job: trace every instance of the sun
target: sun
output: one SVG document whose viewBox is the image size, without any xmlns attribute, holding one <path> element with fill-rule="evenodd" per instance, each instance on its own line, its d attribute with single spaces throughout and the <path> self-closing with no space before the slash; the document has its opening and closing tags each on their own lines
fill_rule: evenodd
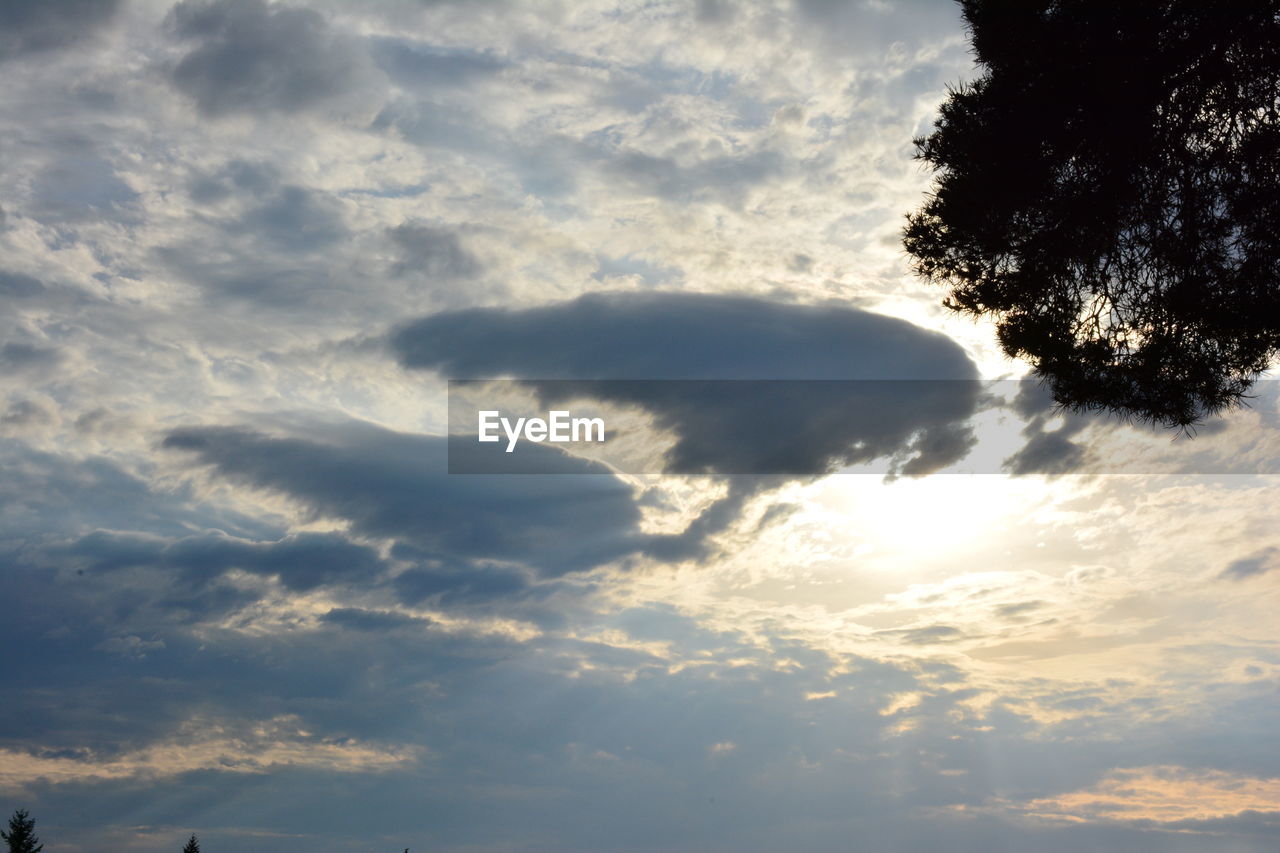
<svg viewBox="0 0 1280 853">
<path fill-rule="evenodd" d="M 815 485 L 809 497 L 817 503 L 848 518 L 847 531 L 858 538 L 864 549 L 910 556 L 957 555 L 978 545 L 985 547 L 1019 517 L 1025 517 L 1028 508 L 1045 503 L 1056 495 L 1055 485 L 1039 478 L 1019 478 L 998 474 L 944 474 L 911 479 L 903 478 L 891 481 L 872 475 L 839 475 Z"/>
</svg>

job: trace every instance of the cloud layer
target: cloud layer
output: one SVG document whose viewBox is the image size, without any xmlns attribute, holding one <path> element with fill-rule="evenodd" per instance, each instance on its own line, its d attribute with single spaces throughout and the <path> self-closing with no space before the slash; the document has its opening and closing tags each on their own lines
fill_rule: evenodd
<svg viewBox="0 0 1280 853">
<path fill-rule="evenodd" d="M 1277 407 L 1270 397 L 1190 443 L 1057 416 L 1031 394 L 998 406 L 972 380 L 1012 374 L 986 327 L 956 323 L 904 269 L 898 231 L 928 181 L 909 154 L 950 84 L 973 71 L 953 2 L 566 3 L 291 0 L 48 0 L 0 3 L 0 572 L 0 646 L 0 814 L 30 808 L 49 853 L 175 850 L 195 831 L 208 851 L 485 850 L 1008 850 L 1261 851 L 1274 849 L 1276 750 L 1275 482 L 1246 474 L 1275 468 Z M 571 393 L 635 415 L 629 429 L 659 450 L 666 475 L 638 476 L 542 448 L 529 449 L 557 474 L 448 475 L 446 377 L 508 377 L 538 405 Z M 821 383 L 939 380 L 949 390 L 883 416 Z M 1231 477 L 1062 478 L 1127 458 L 1130 438 L 1178 469 L 1230 471 Z M 779 384 L 713 407 L 670 379 L 815 382 L 798 397 Z M 988 428 L 1003 436 L 990 463 L 1026 476 L 924 476 L 969 451 Z M 834 466 L 874 461 L 907 477 L 825 476 Z"/>
<path fill-rule="evenodd" d="M 676 436 L 663 467 L 669 473 L 816 475 L 850 464 L 900 456 L 910 457 L 900 465 L 907 474 L 924 474 L 960 459 L 972 443 L 966 420 L 976 411 L 979 390 L 974 365 L 960 347 L 946 337 L 895 318 L 838 306 L 788 305 L 731 295 L 654 292 L 589 294 L 570 302 L 524 310 L 474 309 L 441 313 L 410 324 L 394 334 L 391 344 L 401 363 L 410 368 L 432 368 L 452 379 L 515 377 L 535 389 L 546 404 L 584 398 L 639 407 Z"/>
</svg>

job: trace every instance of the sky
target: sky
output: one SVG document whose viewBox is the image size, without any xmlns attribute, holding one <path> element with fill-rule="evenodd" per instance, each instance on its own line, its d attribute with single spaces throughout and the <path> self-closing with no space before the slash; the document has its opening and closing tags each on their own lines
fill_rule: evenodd
<svg viewBox="0 0 1280 853">
<path fill-rule="evenodd" d="M 946 313 L 939 292 L 910 275 L 900 231 L 931 181 L 911 152 L 949 88 L 976 75 L 956 4 L 939 0 L 574 1 L 9 0 L 0 11 L 0 812 L 29 809 L 48 853 L 178 850 L 192 832 L 206 851 L 437 851 L 1274 851 L 1280 832 L 1278 395 L 1264 386 L 1252 404 L 1182 436 L 1054 410 L 1021 365 L 1001 356 L 990 327 Z M 591 385 L 585 395 L 621 421 L 619 458 L 557 455 L 536 474 L 450 474 L 448 378 L 506 378 L 513 406 L 556 399 L 556 380 L 946 380 L 933 404 L 869 417 L 831 384 L 800 396 L 752 396 L 714 405 L 660 385 Z"/>
</svg>

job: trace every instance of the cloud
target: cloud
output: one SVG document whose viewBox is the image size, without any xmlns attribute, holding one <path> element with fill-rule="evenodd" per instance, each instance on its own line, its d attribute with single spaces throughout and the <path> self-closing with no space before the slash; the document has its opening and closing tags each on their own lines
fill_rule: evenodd
<svg viewBox="0 0 1280 853">
<path fill-rule="evenodd" d="M 38 397 L 34 398 L 19 398 L 9 403 L 7 407 L 0 408 L 0 431 L 10 431 L 47 430 L 57 426 L 60 421 L 56 406 L 49 400 Z"/>
<path fill-rule="evenodd" d="M 1170 766 L 1116 769 L 1089 789 L 1042 800 L 1034 800 L 1024 806 L 1028 811 L 1077 819 L 1082 816 L 1094 819 L 1144 821 L 1176 828 L 1190 828 L 1201 822 L 1201 828 L 1212 829 L 1212 822 L 1218 819 L 1273 810 L 1280 797 L 1280 779 L 1250 777 L 1237 773 Z"/>
<path fill-rule="evenodd" d="M 779 152 L 764 150 L 745 154 L 723 154 L 695 160 L 686 163 L 671 157 L 659 156 L 639 151 L 623 151 L 610 154 L 604 165 L 605 172 L 636 194 L 655 196 L 669 201 L 689 203 L 707 197 L 733 207 L 741 207 L 750 188 L 783 174 L 785 163 Z"/>
<path fill-rule="evenodd" d="M 567 624 L 512 639 L 449 626 L 457 612 L 412 616 L 364 582 L 319 598 L 314 587 L 180 619 L 181 571 L 131 576 L 125 566 L 55 579 L 13 564 L 0 578 L 0 597 L 40 603 L 0 623 L 3 642 L 30 651 L 14 660 L 2 711 L 6 781 L 53 819 L 80 804 L 95 837 L 103 824 L 149 815 L 149 825 L 239 826 L 254 801 L 270 811 L 271 847 L 335 849 L 353 836 L 397 833 L 442 847 L 527 845 L 532 827 L 557 850 L 634 849 L 608 840 L 620 832 L 681 849 L 719 844 L 738 850 L 833 849 L 852 834 L 888 849 L 926 849 L 941 836 L 956 835 L 955 849 L 976 852 L 996 846 L 1067 853 L 1086 840 L 1100 849 L 1167 850 L 1167 828 L 1229 832 L 1242 851 L 1263 851 L 1269 824 L 1245 813 L 1213 825 L 1182 821 L 1147 827 L 1090 806 L 1096 794 L 1194 809 L 1195 797 L 1145 786 L 1132 795 L 1117 768 L 1214 762 L 1225 771 L 1190 774 L 1213 783 L 1214 815 L 1252 804 L 1237 783 L 1253 783 L 1275 760 L 1265 733 L 1271 724 L 1269 683 L 1259 684 L 1248 705 L 1222 686 L 1203 716 L 1183 706 L 1152 727 L 1148 718 L 1179 699 L 1142 694 L 1055 725 L 1038 724 L 1009 705 L 1061 701 L 1063 686 L 1046 678 L 999 682 L 1000 699 L 986 707 L 973 677 L 939 659 L 875 660 L 790 636 L 797 620 L 767 613 L 712 621 L 695 610 L 669 606 L 557 608 Z M 310 441 L 354 465 L 360 428 L 316 427 Z M 921 633 L 904 638 L 920 656 L 956 636 L 922 622 Z M 191 554 L 236 553 L 217 537 L 189 537 Z M 1222 839 L 1191 832 L 1181 850 L 1201 853 Z M 222 450 L 290 454 L 289 444 L 246 445 Z M 653 814 L 669 816 L 665 836 L 640 835 Z M 1028 814 L 1028 803 L 1064 816 L 1051 822 Z M 411 546 L 389 556 L 409 563 L 426 558 Z M 354 801 L 362 805 L 357 819 L 330 817 Z M 707 810 L 683 824 L 693 797 Z"/>
<path fill-rule="evenodd" d="M 272 525 L 231 511 L 205 506 L 196 511 L 190 504 L 190 493 L 182 489 L 153 490 L 148 480 L 111 459 L 97 455 L 79 459 L 67 454 L 42 452 L 17 441 L 0 439 L 0 465 L 6 473 L 0 480 L 0 543 L 6 539 L 37 543 L 44 540 L 73 539 L 95 530 L 120 530 L 178 538 L 196 529 L 220 529 L 240 538 L 270 536 Z"/>
<path fill-rule="evenodd" d="M 24 55 L 62 49 L 92 36 L 113 19 L 120 5 L 119 0 L 6 0 L 0 7 L 0 61 Z"/>
<path fill-rule="evenodd" d="M 212 256 L 205 255 L 203 247 L 193 244 L 157 249 L 156 257 L 170 273 L 198 285 L 205 299 L 220 306 L 239 305 L 254 309 L 273 308 L 292 313 L 345 302 L 332 269 L 316 263 L 303 263 L 287 258 L 246 260 L 240 257 L 220 254 Z"/>
<path fill-rule="evenodd" d="M 558 476 L 458 477 L 443 469 L 444 411 L 439 372 L 462 367 L 535 379 L 848 379 L 977 375 L 964 352 L 1002 371 L 986 327 L 946 323 L 934 293 L 905 279 L 897 233 L 926 180 L 908 154 L 948 82 L 970 73 L 955 4 L 805 1 L 516 3 L 321 0 L 88 3 L 0 1 L 6 147 L 0 170 L 0 429 L 25 439 L 0 438 L 0 647 L 9 652 L 0 693 L 0 755 L 12 798 L 31 804 L 49 846 L 100 853 L 166 853 L 198 831 L 208 850 L 332 853 L 341 849 L 778 850 L 995 850 L 1272 851 L 1275 812 L 1144 824 L 1119 817 L 1080 820 L 1090 797 L 1126 786 L 1116 769 L 1179 765 L 1226 788 L 1270 777 L 1277 765 L 1272 614 L 1265 596 L 1277 487 L 1266 481 L 1159 483 L 940 478 L 883 488 L 866 478 L 755 477 L 630 479 L 560 455 Z M 829 393 L 726 403 L 701 422 L 698 401 L 641 381 L 607 405 L 682 441 L 670 465 L 719 472 L 760 465 L 780 450 L 797 472 L 840 463 L 861 436 L 883 464 L 924 471 L 964 450 L 966 396 L 879 422 Z M 404 370 L 380 348 L 382 330 L 432 312 L 478 306 L 429 318 L 434 366 Z M 937 601 L 902 593 L 994 566 L 1010 567 L 1007 587 L 980 578 Z M 1258 458 L 1273 454 L 1253 424 L 1276 417 L 1269 398 L 1226 434 Z M 945 328 L 965 345 L 848 306 L 873 306 Z M 1263 571 L 1200 585 L 1239 557 Z M 1034 801 L 1068 803 L 1061 819 L 1026 814 Z M 741 445 L 715 446 L 731 411 Z M 654 292 L 686 285 L 721 296 Z M 1168 798 L 1194 805 L 1198 788 Z"/>
<path fill-rule="evenodd" d="M 630 278 L 647 285 L 667 284 L 680 280 L 682 276 L 678 268 L 659 266 L 641 256 L 631 255 L 620 257 L 610 257 L 606 255 L 597 255 L 598 269 L 592 275 L 593 280 L 602 282 L 614 278 Z"/>
<path fill-rule="evenodd" d="M 491 54 L 433 45 L 425 42 L 402 38 L 375 37 L 370 40 L 370 48 L 374 61 L 394 82 L 411 91 L 418 92 L 434 87 L 460 86 L 493 76 L 510 67 L 510 63 Z"/>
<path fill-rule="evenodd" d="M 346 520 L 363 536 L 394 539 L 414 546 L 424 558 L 457 566 L 499 561 L 532 567 L 545 577 L 585 569 L 640 551 L 650 543 L 638 530 L 640 516 L 630 488 L 597 464 L 547 451 L 559 458 L 559 473 L 498 478 L 446 475 L 444 438 L 397 433 L 367 425 L 350 424 L 317 431 L 311 438 L 275 437 L 245 429 L 193 427 L 171 431 L 163 446 L 188 452 L 224 476 L 295 498 L 319 516 Z M 402 585 L 420 598 L 424 589 L 406 580 Z"/>
<path fill-rule="evenodd" d="M 830 54 L 837 56 L 874 50 L 913 47 L 922 42 L 954 36 L 960 25 L 958 4 L 947 0 L 905 0 L 893 4 L 881 3 L 874 0 L 793 0 L 792 5 L 798 21 L 819 37 Z"/>
<path fill-rule="evenodd" d="M 472 278 L 480 273 L 482 266 L 475 256 L 465 248 L 455 232 L 451 229 L 420 222 L 407 222 L 387 230 L 388 236 L 399 251 L 401 257 L 391 267 L 391 273 L 396 276 L 419 275 L 435 283 L 456 281 Z"/>
<path fill-rule="evenodd" d="M 44 285 L 39 279 L 25 274 L 0 270 L 0 297 L 5 297 L 19 299 L 38 295 L 44 292 Z"/>
<path fill-rule="evenodd" d="M 332 608 L 321 617 L 323 622 L 358 631 L 381 632 L 426 624 L 427 620 L 411 617 L 401 613 L 353 608 Z"/>
<path fill-rule="evenodd" d="M 1035 474 L 1060 475 L 1079 470 L 1090 460 L 1086 446 L 1071 439 L 1091 425 L 1101 420 L 1100 416 L 1059 411 L 1048 389 L 1039 382 L 1024 379 L 1017 384 L 1017 392 L 1010 407 L 1027 423 L 1021 432 L 1027 440 L 1019 450 L 1003 461 L 1003 468 L 1016 476 Z M 1053 430 L 1046 430 L 1046 426 L 1056 417 L 1062 420 L 1061 426 Z"/>
<path fill-rule="evenodd" d="M 695 15 L 697 21 L 701 24 L 716 25 L 728 23 L 733 20 L 735 11 L 733 5 L 723 0 L 697 0 Z"/>
<path fill-rule="evenodd" d="M 678 473 L 818 475 L 841 465 L 898 457 L 892 469 L 910 475 L 926 474 L 963 457 L 973 441 L 966 423 L 977 407 L 976 369 L 962 349 L 948 338 L 898 319 L 846 307 L 789 305 L 734 295 L 617 292 L 586 295 L 570 302 L 520 310 L 472 309 L 440 313 L 409 324 L 392 335 L 391 348 L 405 367 L 434 369 L 451 378 L 514 377 L 537 389 L 547 402 L 583 396 L 642 407 L 677 438 L 666 459 L 666 471 Z M 749 381 L 738 383 L 687 381 L 728 379 Z"/>
<path fill-rule="evenodd" d="M 1248 556 L 1234 560 L 1218 576 L 1222 579 L 1240 581 L 1280 568 L 1280 548 L 1269 546 Z"/>
<path fill-rule="evenodd" d="M 7 371 L 17 372 L 42 370 L 54 365 L 61 359 L 61 352 L 55 347 L 47 347 L 29 343 L 7 342 L 0 346 L 0 365 Z"/>
<path fill-rule="evenodd" d="M 954 626 L 940 625 L 932 625 L 910 629 L 892 630 L 876 632 L 880 635 L 894 638 L 909 645 L 929 645 L 956 642 L 965 638 L 965 633 Z"/>
<path fill-rule="evenodd" d="M 53 223 L 89 223 L 101 220 L 114 220 L 137 223 L 139 214 L 137 207 L 139 195 L 118 176 L 113 166 L 86 144 L 70 145 L 36 175 L 32 184 L 29 211 L 39 221 Z"/>
<path fill-rule="evenodd" d="M 203 114 L 212 118 L 235 113 L 294 113 L 324 107 L 371 84 L 369 59 L 351 40 L 333 31 L 321 14 L 313 10 L 259 0 L 185 0 L 172 9 L 169 22 L 178 40 L 191 46 L 170 70 L 171 81 L 178 90 L 192 99 Z"/>
<path fill-rule="evenodd" d="M 187 188 L 190 199 L 200 205 L 215 204 L 231 198 L 240 193 L 259 198 L 263 197 L 277 188 L 280 182 L 280 173 L 272 164 L 236 159 L 227 162 L 221 168 L 210 174 L 197 173 L 190 181 Z"/>
<path fill-rule="evenodd" d="M 510 601 L 520 597 L 529 590 L 531 580 L 525 572 L 513 568 L 485 566 L 428 566 L 432 561 L 416 549 L 410 550 L 401 545 L 397 550 L 400 556 L 412 555 L 420 559 L 419 567 L 407 569 L 394 577 L 394 586 L 401 601 L 414 606 L 431 601 L 442 607 L 504 600 Z"/>
<path fill-rule="evenodd" d="M 288 767 L 315 767 L 341 773 L 384 772 L 414 760 L 412 749 L 386 750 L 351 741 L 335 742 L 298 734 L 296 720 L 274 720 L 255 731 L 243 732 L 241 737 L 228 736 L 216 726 L 202 727 L 194 720 L 170 742 L 153 744 L 113 756 L 43 756 L 0 749 L 0 788 L 9 792 L 23 789 L 35 782 L 58 785 L 73 782 L 96 782 L 135 779 L 169 779 L 200 770 L 215 770 L 221 773 L 260 774 Z"/>
<path fill-rule="evenodd" d="M 1037 600 L 1030 600 L 997 605 L 995 611 L 999 617 L 1006 619 L 1014 619 L 1023 617 L 1046 606 L 1048 602 Z"/>
<path fill-rule="evenodd" d="M 282 249 L 295 252 L 304 252 L 330 246 L 342 238 L 346 232 L 341 213 L 341 206 L 330 196 L 297 186 L 284 185 L 274 194 L 246 212 L 237 225 L 247 233 L 263 237 Z"/>
<path fill-rule="evenodd" d="M 297 533 L 274 542 L 239 539 L 217 532 L 170 540 L 127 534 L 98 532 L 82 538 L 64 551 L 69 557 L 81 559 L 88 570 L 105 571 L 142 567 L 162 568 L 193 584 L 202 585 L 231 570 L 239 570 L 278 578 L 288 590 L 307 591 L 325 584 L 374 582 L 384 567 L 375 549 L 349 542 L 344 536 L 332 533 Z"/>
<path fill-rule="evenodd" d="M 794 305 L 729 294 L 666 292 L 643 293 L 609 292 L 588 294 L 570 301 L 526 309 L 480 308 L 440 313 L 408 324 L 393 335 L 392 348 L 405 367 L 437 369 L 452 378 L 488 378 L 503 374 L 554 379 L 766 379 L 849 380 L 970 379 L 977 373 L 961 347 L 946 336 L 885 315 L 837 305 Z"/>
<path fill-rule="evenodd" d="M 353 295 L 338 283 L 340 256 L 354 238 L 347 221 L 347 204 L 335 194 L 295 183 L 275 164 L 234 158 L 216 169 L 197 171 L 185 182 L 188 196 L 200 209 L 198 229 L 171 243 L 152 249 L 153 258 L 173 274 L 198 286 L 207 300 L 234 304 L 293 309 L 340 300 Z"/>
</svg>

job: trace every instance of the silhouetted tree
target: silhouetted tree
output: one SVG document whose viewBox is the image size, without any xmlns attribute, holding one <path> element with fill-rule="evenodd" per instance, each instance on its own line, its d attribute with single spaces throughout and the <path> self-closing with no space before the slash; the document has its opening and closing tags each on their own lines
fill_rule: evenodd
<svg viewBox="0 0 1280 853">
<path fill-rule="evenodd" d="M 9 820 L 8 825 L 8 832 L 0 830 L 0 837 L 7 843 L 9 853 L 39 853 L 43 848 L 34 832 L 35 822 L 25 809 L 17 809 Z"/>
<path fill-rule="evenodd" d="M 197 836 L 193 833 L 184 846 L 182 853 L 200 853 L 200 848 Z"/>
<path fill-rule="evenodd" d="M 918 157 L 937 169 L 935 188 L 920 211 L 909 216 L 903 240 L 918 273 L 949 288 L 948 308 L 996 319 L 999 342 L 1008 355 L 1027 359 L 1066 408 L 1109 411 L 1182 427 L 1239 400 L 1280 349 L 1280 0 L 1139 0 L 961 0 L 981 77 L 950 92 L 932 133 L 916 141 Z"/>
</svg>

